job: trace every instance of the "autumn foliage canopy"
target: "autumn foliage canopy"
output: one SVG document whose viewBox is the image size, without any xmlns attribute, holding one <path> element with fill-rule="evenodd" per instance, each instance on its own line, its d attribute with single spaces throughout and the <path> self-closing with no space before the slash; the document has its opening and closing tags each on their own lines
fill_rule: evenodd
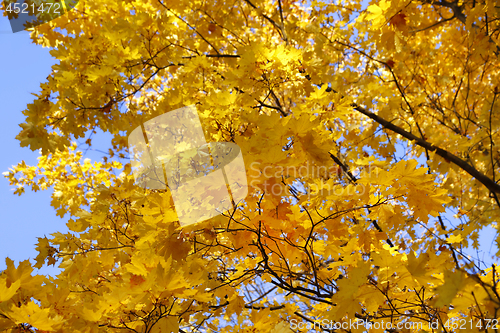
<svg viewBox="0 0 500 333">
<path fill-rule="evenodd" d="M 208 1 L 146 0 L 81 1 L 69 13 L 31 30 L 32 42 L 48 48 L 58 62 L 26 109 L 18 138 L 20 145 L 41 153 L 37 165 L 20 163 L 5 173 L 17 193 L 53 189 L 52 204 L 60 217 L 69 217 L 69 231 L 39 238 L 36 259 L 15 264 L 7 258 L 7 269 L 0 274 L 0 332 L 292 332 L 316 323 L 341 323 L 357 320 L 367 323 L 423 323 L 423 327 L 403 328 L 391 332 L 430 332 L 429 323 L 439 324 L 435 332 L 459 332 L 460 328 L 449 323 L 464 321 L 468 332 L 494 332 L 500 309 L 497 224 L 500 218 L 500 4 L 494 0 L 394 0 L 368 1 L 220 0 Z M 207 142 L 233 142 L 240 147 L 247 172 L 248 194 L 235 208 L 202 222 L 181 227 L 169 189 L 144 189 L 134 182 L 127 136 L 144 122 L 186 105 L 196 105 Z M 480 232 L 497 232 L 491 260 L 484 262 L 464 249 L 478 249 Z M 84 150 L 98 148 L 93 137 L 105 132 L 113 138 L 99 160 L 84 158 Z M 58 276 L 36 275 L 32 269 L 55 264 L 62 270 Z M 336 332 L 384 332 L 384 328 L 348 327 Z M 334 330 L 318 324 L 316 330 Z"/>
</svg>

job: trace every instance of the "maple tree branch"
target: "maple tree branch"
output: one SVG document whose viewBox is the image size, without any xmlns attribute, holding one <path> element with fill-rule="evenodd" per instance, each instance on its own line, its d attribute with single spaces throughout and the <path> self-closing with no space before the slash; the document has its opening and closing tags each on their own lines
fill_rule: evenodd
<svg viewBox="0 0 500 333">
<path fill-rule="evenodd" d="M 276 290 L 277 287 L 275 286 L 273 287 L 261 295 L 257 298 L 253 300 L 250 301 L 247 305 L 251 306 L 254 303 L 259 300 L 263 298 L 270 293 L 275 290 Z"/>
<path fill-rule="evenodd" d="M 273 306 L 265 307 L 267 306 L 263 306 L 251 305 L 247 304 L 246 303 L 245 308 L 259 310 L 264 309 L 268 309 L 271 311 L 273 311 L 277 310 L 282 309 L 286 306 L 284 305 Z"/>
<path fill-rule="evenodd" d="M 282 106 L 280 102 L 278 97 L 276 95 L 272 89 L 270 91 L 272 96 L 275 101 L 275 102 L 280 110 L 280 112 L 282 115 L 286 115 L 285 111 L 284 111 Z"/>
<path fill-rule="evenodd" d="M 462 7 L 458 5 L 458 1 L 450 2 L 448 2 L 443 0 L 439 1 L 432 1 L 426 0 L 428 1 L 424 1 L 424 3 L 432 4 L 436 4 L 445 7 L 450 8 L 453 12 L 455 17 L 461 21 L 465 26 L 466 23 L 466 18 L 462 11 Z"/>
<path fill-rule="evenodd" d="M 271 311 L 282 309 L 286 306 L 282 305 L 272 306 L 263 306 L 259 305 L 245 304 L 244 307 L 248 309 L 261 310 L 265 309 L 269 309 Z M 226 302 L 218 305 L 209 305 L 208 308 L 210 309 L 217 310 L 230 304 L 230 303 L 231 302 L 227 301 Z M 277 287 L 273 287 L 273 289 L 275 288 Z"/>
<path fill-rule="evenodd" d="M 336 156 L 331 153 L 329 153 L 331 158 L 335 161 L 349 177 L 352 182 L 356 183 L 358 179 L 354 176 L 352 174 L 348 169 L 346 165 L 339 160 Z M 384 232 L 376 220 L 371 220 L 372 223 L 376 230 L 380 232 Z M 389 237 L 386 240 L 387 244 L 391 247 L 395 247 Z M 369 207 L 367 211 L 370 211 Z"/>
<path fill-rule="evenodd" d="M 463 11 L 464 5 L 459 5 L 459 1 L 448 2 L 444 0 L 439 1 L 429 0 L 424 0 L 423 3 L 428 4 L 435 5 L 439 5 L 448 8 L 452 10 L 454 15 L 463 25 L 467 27 L 467 19 Z M 489 34 L 485 34 L 489 41 L 491 43 L 496 46 L 496 50 L 494 52 L 496 56 L 500 56 L 500 46 L 496 44 Z M 481 30 L 474 22 L 470 25 L 477 30 Z"/>
<path fill-rule="evenodd" d="M 352 105 L 355 110 L 367 116 L 381 125 L 385 128 L 389 129 L 403 136 L 411 141 L 415 141 L 418 145 L 429 151 L 435 151 L 440 156 L 453 163 L 468 173 L 489 189 L 493 194 L 500 193 L 500 185 L 478 170 L 473 166 L 451 153 L 430 143 L 422 138 L 419 138 L 413 134 L 390 122 L 377 115 L 354 103 Z M 335 42 L 355 50 L 366 56 L 370 59 L 385 65 L 388 69 L 392 68 L 386 62 L 378 60 L 368 55 L 364 52 L 348 44 L 343 43 L 335 39 Z M 336 93 L 338 92 L 330 88 L 325 89 L 328 92 L 332 91 Z"/>
<path fill-rule="evenodd" d="M 342 168 L 343 172 L 347 174 L 350 179 L 353 183 L 357 182 L 358 179 L 354 176 L 352 174 L 344 163 L 337 157 L 331 153 L 329 153 L 331 158 L 333 159 L 336 164 L 337 164 Z"/>
<path fill-rule="evenodd" d="M 208 41 L 196 28 L 192 26 L 181 17 L 178 15 L 164 4 L 162 1 L 158 0 L 158 1 L 161 5 L 175 16 L 184 23 L 198 35 L 200 36 L 200 38 L 213 48 L 216 53 L 218 54 L 220 53 L 217 48 Z"/>
<path fill-rule="evenodd" d="M 202 55 L 208 58 L 240 58 L 241 56 L 237 54 L 233 55 L 234 54 L 204 54 Z M 184 56 L 181 58 L 186 59 L 196 58 L 198 56 Z"/>
<path fill-rule="evenodd" d="M 455 263 L 455 267 L 458 269 L 460 269 L 460 267 L 457 256 L 456 256 L 454 247 L 453 246 L 451 243 L 447 243 L 448 246 L 451 251 L 453 259 Z M 438 215 L 438 219 L 441 227 L 443 230 L 444 231 L 446 231 L 446 227 L 441 216 L 442 215 Z M 448 234 L 446 232 L 445 237 L 448 238 Z"/>
<path fill-rule="evenodd" d="M 211 21 L 212 22 L 221 28 L 228 31 L 231 34 L 236 38 L 241 45 L 245 45 L 245 41 L 241 38 L 234 32 L 229 29 L 223 25 L 221 24 L 205 10 L 197 9 L 201 12 L 207 16 Z"/>
<path fill-rule="evenodd" d="M 285 30 L 284 24 L 284 20 L 283 13 L 282 4 L 281 0 L 278 0 L 279 10 L 281 22 L 281 30 L 283 34 L 283 38 L 285 41 L 286 45 L 289 45 L 289 41 Z"/>
<path fill-rule="evenodd" d="M 352 104 L 353 108 L 357 111 L 365 115 L 378 123 L 384 127 L 398 134 L 411 141 L 415 141 L 416 144 L 428 150 L 433 152 L 456 165 L 466 172 L 481 183 L 493 193 L 500 193 L 500 185 L 462 159 L 453 154 L 448 151 L 436 146 L 433 144 L 423 139 L 418 137 L 411 133 L 375 114 L 356 104 Z"/>
<path fill-rule="evenodd" d="M 488 134 L 490 141 L 490 156 L 492 171 L 492 179 L 495 183 L 496 182 L 495 171 L 495 163 L 493 154 L 494 144 L 493 138 L 492 135 L 492 119 L 495 101 L 498 94 L 495 90 L 492 103 L 490 108 L 489 119 L 489 123 Z M 498 206 L 500 207 L 500 201 L 496 193 L 492 192 L 492 196 L 493 196 Z"/>
<path fill-rule="evenodd" d="M 271 18 L 265 14 L 263 13 L 258 13 L 261 15 L 271 23 L 276 29 L 279 33 L 282 38 L 286 41 L 287 41 L 286 37 L 284 34 L 284 30 L 283 32 L 282 27 Z M 259 8 L 254 5 L 253 3 L 248 0 L 243 0 L 258 12 L 260 12 Z"/>
<path fill-rule="evenodd" d="M 281 108 L 277 107 L 267 104 L 266 104 L 261 101 L 256 99 L 256 101 L 260 103 L 261 106 L 272 109 L 277 110 L 282 116 L 286 117 L 287 115 Z"/>
<path fill-rule="evenodd" d="M 259 221 L 259 226 L 257 232 L 257 241 L 253 243 L 259 250 L 263 258 L 262 261 L 265 271 L 274 277 L 277 281 L 271 279 L 270 283 L 271 283 L 280 288 L 294 293 L 295 294 L 309 299 L 315 301 L 325 303 L 331 305 L 331 302 L 327 300 L 333 295 L 331 293 L 323 294 L 319 291 L 306 288 L 299 286 L 293 286 L 292 281 L 288 282 L 283 279 L 283 274 L 281 277 L 269 264 L 269 257 L 266 250 L 265 246 L 262 242 L 262 235 L 266 236 L 262 231 L 262 221 Z"/>
<path fill-rule="evenodd" d="M 452 17 L 447 19 L 443 19 L 434 23 L 427 27 L 410 31 L 409 33 L 414 33 L 424 31 L 428 29 L 430 29 L 447 22 L 452 20 L 456 18 L 456 17 L 454 14 Z"/>
</svg>

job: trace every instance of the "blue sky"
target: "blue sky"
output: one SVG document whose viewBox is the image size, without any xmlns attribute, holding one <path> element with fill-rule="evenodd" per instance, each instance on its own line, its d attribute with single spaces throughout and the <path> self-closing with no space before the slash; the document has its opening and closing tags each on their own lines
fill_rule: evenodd
<svg viewBox="0 0 500 333">
<path fill-rule="evenodd" d="M 25 120 L 22 112 L 33 99 L 32 93 L 38 92 L 40 83 L 45 81 L 51 70 L 51 66 L 56 63 L 49 53 L 48 49 L 32 44 L 28 32 L 20 32 L 13 34 L 10 29 L 9 21 L 4 17 L 0 16 L 0 78 L 0 98 L 2 102 L 0 107 L 2 118 L 0 122 L 0 174 L 6 171 L 11 167 L 23 160 L 29 165 L 34 165 L 39 155 L 37 151 L 33 152 L 28 148 L 21 148 L 15 137 L 21 128 L 17 125 Z M 29 258 L 33 259 L 36 255 L 35 246 L 38 237 L 42 237 L 57 231 L 66 231 L 66 220 L 56 216 L 55 210 L 50 206 L 50 197 L 51 191 L 40 191 L 35 193 L 28 190 L 21 196 L 14 195 L 13 190 L 6 178 L 1 175 L 0 183 L 0 270 L 5 269 L 5 257 L 9 257 L 17 262 Z M 53 268 L 43 269 L 39 273 L 51 273 L 56 272 Z"/>
</svg>

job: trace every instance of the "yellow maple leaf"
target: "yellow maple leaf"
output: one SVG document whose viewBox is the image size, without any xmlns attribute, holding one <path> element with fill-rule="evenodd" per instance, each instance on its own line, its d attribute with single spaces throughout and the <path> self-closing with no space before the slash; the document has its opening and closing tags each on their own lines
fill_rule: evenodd
<svg viewBox="0 0 500 333">
<path fill-rule="evenodd" d="M 460 290 L 465 287 L 468 281 L 467 280 L 465 273 L 457 270 L 452 272 L 447 270 L 444 274 L 444 284 L 436 288 L 435 292 L 438 296 L 434 302 L 434 307 L 440 308 L 446 305 L 450 305 L 452 301 Z"/>
<path fill-rule="evenodd" d="M 456 243 L 460 243 L 463 239 L 462 235 L 458 234 L 460 235 L 450 235 L 446 240 L 447 242 L 451 244 Z"/>
<path fill-rule="evenodd" d="M 376 29 L 380 28 L 385 22 L 386 24 L 385 12 L 390 6 L 391 5 L 390 1 L 385 0 L 381 0 L 378 4 L 369 5 L 367 9 L 370 14 L 365 15 L 365 19 L 369 21 L 372 21 L 373 28 Z"/>
<path fill-rule="evenodd" d="M 19 307 L 12 307 L 6 314 L 11 318 L 17 323 L 27 323 L 40 330 L 49 331 L 55 330 L 63 321 L 63 317 L 58 315 L 54 316 L 52 315 L 53 311 L 48 308 L 43 309 L 38 306 L 35 302 L 31 301 L 26 304 Z"/>
<path fill-rule="evenodd" d="M 165 316 L 161 318 L 160 318 L 152 328 L 150 333 L 175 333 L 179 332 L 179 325 L 176 317 L 174 316 Z"/>
<path fill-rule="evenodd" d="M 22 281 L 18 280 L 13 283 L 7 289 L 7 282 L 6 278 L 0 278 L 0 303 L 8 300 L 12 298 L 20 287 L 21 286 L 21 282 Z"/>
</svg>

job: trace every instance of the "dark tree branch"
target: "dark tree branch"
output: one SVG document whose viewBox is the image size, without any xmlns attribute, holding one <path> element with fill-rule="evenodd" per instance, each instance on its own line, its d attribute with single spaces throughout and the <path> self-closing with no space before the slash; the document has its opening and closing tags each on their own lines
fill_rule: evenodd
<svg viewBox="0 0 500 333">
<path fill-rule="evenodd" d="M 398 134 L 411 141 L 415 141 L 416 144 L 426 149 L 435 153 L 459 167 L 481 183 L 493 193 L 500 193 L 500 185 L 475 168 L 465 161 L 448 151 L 438 147 L 431 143 L 423 139 L 418 137 L 411 133 L 392 123 L 356 104 L 353 104 L 354 109 L 370 118 L 386 128 Z"/>
</svg>

